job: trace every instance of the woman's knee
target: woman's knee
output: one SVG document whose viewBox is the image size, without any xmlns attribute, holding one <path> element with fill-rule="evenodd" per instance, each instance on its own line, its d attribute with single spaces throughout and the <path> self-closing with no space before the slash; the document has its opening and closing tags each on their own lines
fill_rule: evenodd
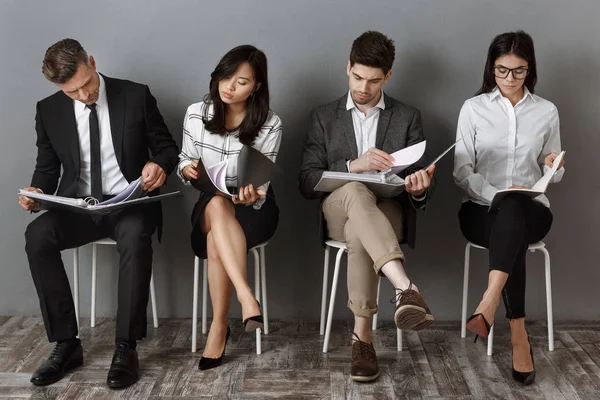
<svg viewBox="0 0 600 400">
<path fill-rule="evenodd" d="M 217 195 L 212 197 L 206 206 L 205 213 L 209 216 L 222 215 L 226 215 L 230 213 L 234 210 L 233 205 L 230 199 Z"/>
</svg>

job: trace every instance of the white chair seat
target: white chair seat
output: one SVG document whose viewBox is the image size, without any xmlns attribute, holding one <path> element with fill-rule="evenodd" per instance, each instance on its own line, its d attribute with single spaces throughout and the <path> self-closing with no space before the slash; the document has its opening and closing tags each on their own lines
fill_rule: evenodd
<svg viewBox="0 0 600 400">
<path fill-rule="evenodd" d="M 265 248 L 269 242 L 264 242 L 250 249 L 249 253 L 253 254 L 254 260 L 255 290 L 255 295 L 258 302 L 261 298 L 261 288 L 262 290 L 262 300 L 261 305 L 264 324 L 264 335 L 269 334 L 266 276 L 266 267 Z M 198 287 L 199 279 L 200 259 L 195 256 L 194 267 L 193 301 L 192 336 L 192 352 L 197 352 L 197 325 L 198 303 Z M 202 312 L 202 334 L 207 334 L 207 314 L 208 292 L 208 262 L 204 259 L 203 266 Z M 256 329 L 256 354 L 262 354 L 261 341 L 261 329 Z"/>
<path fill-rule="evenodd" d="M 323 352 L 327 353 L 328 349 L 335 301 L 341 258 L 343 254 L 347 249 L 346 243 L 332 240 L 325 241 L 325 248 L 324 267 L 322 293 L 321 315 L 320 328 L 320 335 L 325 335 L 323 347 Z M 327 322 L 325 326 L 327 302 L 327 291 L 329 267 L 330 249 L 332 248 L 338 249 L 336 259 L 329 303 L 329 310 L 327 314 Z M 397 350 L 402 352 L 402 331 L 397 328 Z M 372 331 L 375 331 L 377 326 L 377 313 L 373 317 Z M 381 278 L 379 278 L 377 292 L 377 303 L 378 301 L 380 292 Z"/>
<path fill-rule="evenodd" d="M 116 242 L 110 238 L 104 238 L 92 242 L 92 262 L 91 311 L 90 326 L 95 328 L 96 302 L 97 272 L 97 245 L 116 245 Z M 75 308 L 78 330 L 79 328 L 79 262 L 79 248 L 74 248 L 73 256 L 74 278 L 73 286 Z M 151 303 L 153 319 L 153 326 L 158 329 L 158 320 L 156 304 L 155 289 L 153 275 L 153 271 L 151 275 L 150 288 Z"/>
<path fill-rule="evenodd" d="M 540 250 L 544 255 L 545 263 L 546 297 L 547 303 L 548 342 L 549 351 L 554 351 L 553 322 L 552 298 L 551 287 L 551 280 L 550 257 L 544 242 L 541 241 L 528 246 L 528 251 L 533 252 Z M 465 258 L 464 265 L 463 288 L 462 314 L 461 325 L 461 337 L 465 339 L 466 335 L 468 288 L 470 262 L 470 248 L 487 250 L 487 248 L 468 242 L 465 248 Z M 487 355 L 490 356 L 493 354 L 493 345 L 494 327 L 493 325 L 488 336 L 487 351 Z"/>
</svg>

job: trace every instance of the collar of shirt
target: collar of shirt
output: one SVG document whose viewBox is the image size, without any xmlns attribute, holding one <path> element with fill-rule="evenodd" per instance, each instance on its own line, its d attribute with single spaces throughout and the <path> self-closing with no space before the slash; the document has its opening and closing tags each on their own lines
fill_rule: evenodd
<svg viewBox="0 0 600 400">
<path fill-rule="evenodd" d="M 498 86 L 497 86 L 488 94 L 490 102 L 502 96 L 502 94 Z M 524 87 L 524 93 L 523 97 L 517 104 L 521 103 L 525 99 L 528 97 L 535 101 L 535 98 L 525 85 Z"/>
<path fill-rule="evenodd" d="M 100 83 L 99 88 L 99 95 L 96 103 L 98 107 L 103 108 L 107 106 L 107 100 L 106 93 L 105 82 L 101 74 L 97 73 L 99 78 Z M 82 102 L 75 100 L 75 106 L 78 113 L 80 113 L 86 110 L 86 104 Z"/>
<path fill-rule="evenodd" d="M 371 109 L 367 112 L 368 116 L 372 114 L 372 112 L 379 110 L 377 109 L 383 110 L 385 109 L 385 105 L 384 94 L 382 90 L 381 93 L 380 99 L 376 105 Z M 346 107 L 347 110 L 351 110 L 351 109 L 355 108 L 358 110 L 351 96 L 351 92 L 349 91 L 348 93 Z"/>
</svg>

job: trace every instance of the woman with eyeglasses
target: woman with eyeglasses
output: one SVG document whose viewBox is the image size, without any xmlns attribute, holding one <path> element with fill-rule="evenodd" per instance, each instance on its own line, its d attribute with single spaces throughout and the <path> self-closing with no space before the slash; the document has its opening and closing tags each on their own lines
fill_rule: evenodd
<svg viewBox="0 0 600 400">
<path fill-rule="evenodd" d="M 457 139 L 464 138 L 456 147 L 453 176 L 456 183 L 465 193 L 459 213 L 460 227 L 465 237 L 471 242 L 489 249 L 489 267 L 488 284 L 481 301 L 467 324 L 467 329 L 479 336 L 487 337 L 494 322 L 494 315 L 502 296 L 511 330 L 513 378 L 527 386 L 535 380 L 533 353 L 529 337 L 525 327 L 525 297 L 526 253 L 528 245 L 542 240 L 549 231 L 553 220 L 547 197 L 542 195 L 533 199 L 517 193 L 505 196 L 496 210 L 488 210 L 494 196 L 500 190 L 510 188 L 531 188 L 553 164 L 561 149 L 558 112 L 554 104 L 534 94 L 537 74 L 533 40 L 526 32 L 507 32 L 495 37 L 489 48 L 482 86 L 476 96 L 466 101 L 460 112 L 457 129 Z M 564 173 L 563 160 L 559 169 L 552 178 L 552 182 L 560 181 Z"/>
</svg>

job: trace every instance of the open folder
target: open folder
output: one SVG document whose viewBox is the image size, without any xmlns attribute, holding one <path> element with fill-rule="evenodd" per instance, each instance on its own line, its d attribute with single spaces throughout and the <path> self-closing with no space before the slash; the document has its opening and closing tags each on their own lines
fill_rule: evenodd
<svg viewBox="0 0 600 400">
<path fill-rule="evenodd" d="M 245 187 L 252 184 L 255 189 L 274 179 L 276 177 L 283 174 L 283 170 L 260 151 L 250 146 L 244 145 L 239 154 L 237 160 L 237 187 Z M 226 159 L 207 168 L 200 159 L 197 168 L 199 178 L 190 180 L 191 185 L 200 191 L 213 194 L 219 191 L 229 195 L 234 196 L 235 194 L 229 192 L 226 183 L 226 174 L 230 159 Z"/>
<path fill-rule="evenodd" d="M 101 202 L 94 198 L 90 197 L 84 198 L 71 198 L 21 190 L 19 190 L 19 194 L 37 200 L 41 210 L 46 210 L 59 209 L 91 214 L 107 214 L 133 205 L 149 203 L 180 195 L 180 191 L 153 196 L 146 196 L 147 192 L 143 188 L 142 179 L 141 177 L 130 183 L 126 189 L 112 198 L 108 200 Z"/>
<path fill-rule="evenodd" d="M 426 140 L 413 145 L 390 154 L 394 160 L 391 168 L 381 172 L 355 173 L 324 171 L 314 190 L 324 192 L 332 192 L 348 182 L 357 181 L 364 183 L 376 196 L 384 198 L 395 197 L 403 192 L 405 185 L 405 181 L 397 175 L 399 173 L 421 159 L 425 153 L 426 145 Z M 438 161 L 452 149 L 459 142 L 457 141 L 448 148 L 435 159 L 427 168 Z"/>
<path fill-rule="evenodd" d="M 554 160 L 552 168 L 548 169 L 539 181 L 535 183 L 531 189 L 511 188 L 500 190 L 495 194 L 490 205 L 489 210 L 490 211 L 497 209 L 502 199 L 509 194 L 513 194 L 515 193 L 522 194 L 529 197 L 534 198 L 545 193 L 552 178 L 557 171 L 566 151 L 562 151 Z"/>
</svg>

